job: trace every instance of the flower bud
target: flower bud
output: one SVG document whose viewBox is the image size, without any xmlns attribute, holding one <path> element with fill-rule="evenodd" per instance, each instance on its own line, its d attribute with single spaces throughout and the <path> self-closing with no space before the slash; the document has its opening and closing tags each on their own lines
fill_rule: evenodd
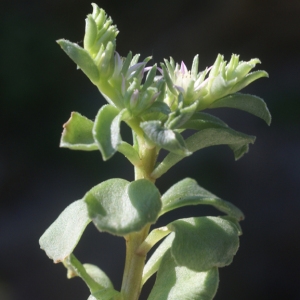
<svg viewBox="0 0 300 300">
<path fill-rule="evenodd" d="M 138 103 L 134 111 L 135 111 L 135 114 L 138 114 L 145 110 L 151 106 L 158 96 L 158 92 L 156 88 L 152 87 L 150 87 L 142 94 L 141 99 L 139 99 Z"/>
<path fill-rule="evenodd" d="M 130 103 L 131 98 L 135 90 L 137 90 L 138 86 L 138 84 L 137 80 L 134 80 L 130 85 L 126 91 L 124 95 L 124 106 L 129 109 L 131 110 L 132 107 Z M 133 102 L 135 101 L 133 100 L 132 100 Z"/>
<path fill-rule="evenodd" d="M 92 15 L 88 15 L 87 19 L 86 20 L 85 34 L 83 43 L 84 45 L 84 49 L 85 49 L 90 52 L 96 41 L 97 35 L 97 26 L 93 18 L 92 19 Z"/>
<path fill-rule="evenodd" d="M 98 53 L 102 53 L 100 57 L 97 56 L 95 59 L 95 62 L 99 70 L 100 74 L 100 79 L 103 81 L 104 78 L 107 78 L 111 76 L 114 70 L 114 56 L 115 44 L 114 46 L 112 42 L 109 42 L 107 45 L 105 50 L 103 51 L 101 48 L 101 52 Z"/>
</svg>

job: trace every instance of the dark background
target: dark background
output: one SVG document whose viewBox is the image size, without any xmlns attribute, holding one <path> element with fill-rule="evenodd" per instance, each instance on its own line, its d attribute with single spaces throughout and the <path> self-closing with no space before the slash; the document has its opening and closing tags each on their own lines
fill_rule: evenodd
<svg viewBox="0 0 300 300">
<path fill-rule="evenodd" d="M 201 185 L 224 199 L 231 201 L 244 211 L 246 218 L 242 223 L 244 234 L 241 238 L 241 246 L 231 266 L 221 269 L 219 290 L 215 299 L 300 299 L 299 281 L 300 277 L 300 241 L 299 237 L 300 223 L 299 181 L 300 175 L 299 103 L 300 99 L 300 0 L 279 1 L 257 0 L 174 0 L 130 1 L 100 0 L 96 3 L 112 16 L 120 31 L 117 41 L 117 51 L 125 57 L 130 49 L 135 53 L 141 53 L 142 58 L 153 54 L 155 63 L 171 56 L 179 62 L 183 59 L 189 68 L 195 54 L 199 53 L 201 69 L 212 65 L 218 53 L 223 53 L 228 61 L 232 53 L 240 54 L 242 61 L 257 57 L 262 60 L 261 68 L 269 72 L 271 78 L 259 80 L 243 91 L 265 98 L 273 117 L 271 128 L 255 117 L 239 111 L 223 110 L 215 112 L 233 128 L 258 137 L 256 143 L 250 147 L 250 152 L 236 163 L 229 148 L 221 146 L 205 149 L 182 161 L 156 182 L 162 192 L 179 180 L 189 176 L 195 178 Z M 70 111 L 77 111 L 93 119 L 99 108 L 105 103 L 95 88 L 54 41 L 62 37 L 79 43 L 83 40 L 85 16 L 92 11 L 90 1 L 60 0 L 11 0 L 0 3 L 0 101 L 0 300 L 88 299 L 88 290 L 80 279 L 67 280 L 63 266 L 53 264 L 39 247 L 38 238 L 69 203 L 82 197 L 86 191 L 101 181 L 114 177 L 133 180 L 133 172 L 125 158 L 118 154 L 110 161 L 103 163 L 99 152 L 79 152 L 58 148 L 63 123 L 69 118 Z M 90 224 L 75 252 L 81 261 L 98 264 L 112 279 L 116 288 L 120 288 L 125 249 L 123 239 L 99 232 Z M 163 225 L 177 217 L 217 213 L 213 208 L 193 207 L 166 216 L 158 225 Z"/>
</svg>

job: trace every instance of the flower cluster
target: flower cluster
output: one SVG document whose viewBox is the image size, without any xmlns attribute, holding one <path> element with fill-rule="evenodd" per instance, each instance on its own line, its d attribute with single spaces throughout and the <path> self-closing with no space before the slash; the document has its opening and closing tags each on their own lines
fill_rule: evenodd
<svg viewBox="0 0 300 300">
<path fill-rule="evenodd" d="M 219 54 L 214 64 L 209 68 L 207 68 L 203 71 L 198 73 L 198 67 L 199 59 L 197 54 L 194 58 L 191 70 L 189 71 L 183 61 L 180 65 L 170 58 L 170 61 L 165 60 L 165 65 L 162 65 L 163 73 L 165 79 L 168 85 L 168 90 L 166 100 L 169 105 L 174 109 L 177 105 L 178 94 L 181 93 L 183 97 L 184 107 L 193 104 L 196 100 L 198 103 L 197 110 L 202 110 L 208 107 L 213 102 L 227 95 L 235 93 L 248 85 L 255 80 L 262 77 L 266 77 L 269 75 L 264 71 L 257 71 L 249 73 L 256 65 L 258 63 L 260 63 L 259 59 L 252 59 L 248 62 L 239 61 L 239 56 L 234 54 L 233 54 L 229 63 L 227 65 L 223 56 Z"/>
<path fill-rule="evenodd" d="M 200 72 L 198 71 L 199 59 L 198 55 L 195 56 L 190 71 L 182 61 L 180 65 L 171 58 L 161 63 L 159 67 L 155 64 L 148 68 L 147 64 L 151 59 L 151 56 L 139 62 L 139 54 L 133 56 L 131 52 L 125 57 L 121 57 L 116 50 L 116 38 L 118 31 L 111 18 L 106 15 L 103 9 L 98 8 L 97 4 L 93 4 L 93 12 L 87 16 L 83 48 L 74 43 L 64 40 L 59 40 L 58 43 L 69 56 L 97 87 L 111 107 L 110 109 L 115 117 L 117 112 L 121 114 L 115 124 L 124 121 L 141 136 L 145 135 L 150 145 L 155 145 L 168 150 L 172 149 L 177 153 L 190 153 L 187 149 L 180 134 L 184 130 L 188 128 L 186 124 L 193 118 L 199 118 L 194 114 L 207 108 L 222 107 L 233 107 L 244 110 L 261 117 L 260 109 L 265 110 L 264 119 L 269 122 L 270 118 L 263 101 L 254 97 L 244 96 L 232 98 L 225 98 L 236 93 L 257 79 L 269 75 L 264 71 L 251 71 L 260 61 L 256 58 L 246 62 L 240 61 L 238 55 L 233 54 L 228 64 L 222 55 L 218 55 L 216 60 L 212 66 Z M 159 141 L 161 136 L 172 138 L 168 143 Z M 171 142 L 172 139 L 176 139 L 175 143 Z"/>
<path fill-rule="evenodd" d="M 87 54 L 85 61 L 80 60 L 79 55 L 72 55 L 70 49 L 70 43 L 66 45 L 67 41 L 59 40 L 60 45 L 88 76 L 97 87 L 109 103 L 120 109 L 126 108 L 134 118 L 138 116 L 144 119 L 149 119 L 149 112 L 160 111 L 160 119 L 167 120 L 166 114 L 176 111 L 178 115 L 180 109 L 193 105 L 197 111 L 207 108 L 215 101 L 227 95 L 235 93 L 259 78 L 268 76 L 265 71 L 250 72 L 260 60 L 252 58 L 249 62 L 239 61 L 239 55 L 233 54 L 228 64 L 220 54 L 213 65 L 202 72 L 198 72 L 199 59 L 197 54 L 194 59 L 190 72 L 184 63 L 178 64 L 172 58 L 163 62 L 160 69 L 155 65 L 151 67 L 145 67 L 151 57 L 146 58 L 143 62 L 139 62 L 139 55 L 132 56 L 131 52 L 123 59 L 115 50 L 118 31 L 115 25 L 112 25 L 112 19 L 105 14 L 104 10 L 99 8 L 95 3 L 92 14 L 88 15 L 86 21 L 86 30 L 84 40 L 84 49 L 79 49 Z M 161 72 L 161 77 L 156 75 L 157 70 Z M 153 109 L 149 110 L 156 101 L 160 103 L 154 105 Z M 143 118 L 143 114 L 148 115 Z"/>
</svg>

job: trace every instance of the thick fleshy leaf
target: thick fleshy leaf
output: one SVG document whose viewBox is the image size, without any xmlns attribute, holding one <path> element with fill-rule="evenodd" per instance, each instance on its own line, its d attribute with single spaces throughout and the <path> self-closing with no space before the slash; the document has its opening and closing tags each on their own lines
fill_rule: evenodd
<svg viewBox="0 0 300 300">
<path fill-rule="evenodd" d="M 254 143 L 256 137 L 247 135 L 229 128 L 208 128 L 198 132 L 186 139 L 186 144 L 190 152 L 194 152 L 203 148 L 211 146 L 218 145 L 227 144 L 234 151 L 235 159 L 239 159 L 243 154 L 247 153 L 249 143 Z M 151 175 L 154 178 L 158 178 L 170 169 L 174 165 L 184 158 L 185 156 L 173 153 L 169 153 L 159 165 L 154 170 Z"/>
<path fill-rule="evenodd" d="M 200 112 L 196 112 L 190 119 L 189 121 L 188 121 L 179 128 L 185 129 L 204 130 L 204 129 L 213 128 L 220 128 L 220 127 L 224 128 L 228 128 L 228 125 L 220 119 L 214 116 L 207 113 Z"/>
<path fill-rule="evenodd" d="M 104 271 L 103 271 L 97 266 L 90 264 L 85 264 L 83 265 L 87 273 L 93 280 L 106 289 L 111 288 L 113 289 L 113 285 L 111 281 Z"/>
<path fill-rule="evenodd" d="M 155 223 L 161 207 L 160 193 L 153 183 L 145 179 L 141 179 L 130 183 L 128 181 L 121 179 L 110 179 L 92 188 L 84 197 L 85 202 L 87 203 L 89 215 L 98 229 L 101 231 L 105 231 L 120 236 L 126 235 L 132 232 L 136 232 L 140 230 L 148 223 Z"/>
<path fill-rule="evenodd" d="M 97 115 L 95 121 L 93 129 L 93 136 L 99 147 L 103 160 L 106 160 L 113 156 L 117 150 L 117 147 L 120 142 L 120 129 L 116 132 L 112 132 L 111 126 L 114 119 L 118 114 L 119 110 L 115 107 L 109 104 L 102 106 Z"/>
<path fill-rule="evenodd" d="M 186 156 L 191 154 L 186 147 L 183 137 L 177 132 L 166 128 L 162 126 L 160 121 L 148 121 L 146 122 L 141 122 L 140 126 L 145 133 L 147 138 L 154 144 L 173 153 L 181 155 Z"/>
<path fill-rule="evenodd" d="M 98 69 L 93 60 L 86 50 L 82 48 L 78 45 L 69 41 L 62 39 L 61 39 L 57 41 L 57 42 L 65 52 L 78 66 L 87 76 L 95 85 L 99 79 L 99 73 Z"/>
<path fill-rule="evenodd" d="M 82 200 L 77 200 L 68 206 L 59 216 L 45 232 L 42 236 L 39 241 L 41 247 L 51 259 L 53 259 L 55 263 L 61 262 L 72 253 L 78 242 L 83 232 L 88 224 L 91 220 L 88 215 L 87 207 L 86 203 Z"/>
<path fill-rule="evenodd" d="M 225 97 L 213 102 L 209 107 L 209 108 L 213 108 L 226 107 L 239 109 L 245 111 L 254 115 L 262 119 L 269 125 L 270 125 L 271 121 L 271 116 L 266 104 L 262 99 L 256 96 L 251 95 L 247 94 L 237 93 Z"/>
<path fill-rule="evenodd" d="M 87 118 L 76 112 L 72 112 L 70 118 L 63 126 L 64 129 L 62 135 L 60 143 L 60 147 L 67 148 L 74 150 L 82 150 L 89 151 L 98 149 L 98 147 L 94 140 L 92 132 L 93 127 L 94 123 Z"/>
<path fill-rule="evenodd" d="M 163 257 L 154 286 L 148 298 L 148 300 L 199 300 L 211 300 L 215 296 L 218 286 L 219 281 L 218 268 L 215 267 L 205 272 L 196 272 L 182 266 L 177 266 L 177 265 L 172 256 L 170 250 L 168 250 Z"/>
<path fill-rule="evenodd" d="M 120 294 L 119 292 L 113 289 L 109 288 L 108 289 L 104 289 L 96 292 L 89 296 L 90 297 L 86 300 L 111 300 L 115 299 L 114 297 Z"/>
<path fill-rule="evenodd" d="M 101 107 L 96 117 L 93 129 L 93 134 L 94 138 L 98 145 L 102 155 L 103 160 L 107 160 L 114 155 L 117 150 L 120 143 L 122 142 L 120 134 L 120 124 L 124 111 L 119 112 L 117 108 L 113 106 L 108 104 Z"/>
<path fill-rule="evenodd" d="M 240 221 L 244 219 L 244 216 L 240 209 L 235 206 L 229 202 L 221 199 L 198 185 L 196 181 L 190 178 L 187 178 L 179 182 L 174 185 L 162 195 L 162 209 L 159 215 L 162 215 L 167 212 L 171 210 L 176 209 L 183 206 L 204 204 L 205 205 L 211 205 L 223 212 L 231 216 Z"/>
<path fill-rule="evenodd" d="M 161 263 L 162 258 L 165 253 L 171 246 L 175 236 L 173 232 L 168 235 L 158 247 L 149 259 L 145 265 L 143 272 L 142 281 L 142 285 L 155 273 L 156 273 Z"/>
<path fill-rule="evenodd" d="M 233 258 L 237 251 L 239 246 L 239 232 L 235 224 L 221 217 L 199 217 L 195 218 L 192 218 L 177 220 L 169 224 L 167 227 L 176 233 L 171 247 L 172 253 L 177 265 L 186 267 L 199 272 L 206 271 L 214 267 L 223 267 L 228 265 L 232 262 Z"/>
<path fill-rule="evenodd" d="M 203 130 L 196 133 L 187 139 L 186 142 L 189 150 L 193 152 L 209 146 L 225 144 L 232 145 L 236 147 L 234 153 L 235 159 L 239 159 L 243 154 L 247 152 L 249 142 L 250 143 L 254 143 L 255 137 L 234 130 L 229 128 L 212 128 Z M 244 151 L 245 152 L 238 152 L 240 149 L 244 149 Z M 247 145 L 247 150 L 243 147 Z"/>
</svg>

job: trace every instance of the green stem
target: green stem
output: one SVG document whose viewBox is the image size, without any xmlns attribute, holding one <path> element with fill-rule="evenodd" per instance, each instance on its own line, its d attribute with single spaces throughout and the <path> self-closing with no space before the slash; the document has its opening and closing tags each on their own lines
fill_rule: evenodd
<svg viewBox="0 0 300 300">
<path fill-rule="evenodd" d="M 146 225 L 140 232 L 130 234 L 125 237 L 126 241 L 126 256 L 125 267 L 123 276 L 123 280 L 121 289 L 121 293 L 124 300 L 137 300 L 140 294 L 141 288 L 141 282 L 142 278 L 143 270 L 145 263 L 146 255 L 138 254 L 137 250 L 147 236 L 149 231 L 150 225 Z"/>
<path fill-rule="evenodd" d="M 129 234 L 125 237 L 126 243 L 126 257 L 121 292 L 123 300 L 138 300 L 141 291 L 142 283 L 141 285 L 142 276 L 146 258 L 146 254 L 140 253 L 138 251 L 139 247 L 145 240 L 148 235 L 150 227 L 150 224 L 147 224 L 141 231 Z M 146 143 L 142 137 L 138 136 L 135 140 L 135 144 L 134 146 L 139 152 L 140 157 L 142 162 L 141 166 L 135 168 L 135 180 L 143 178 L 147 179 L 152 182 L 156 181 L 150 175 L 153 171 L 157 156 L 157 151 L 156 147 L 152 148 L 148 148 Z"/>
</svg>

